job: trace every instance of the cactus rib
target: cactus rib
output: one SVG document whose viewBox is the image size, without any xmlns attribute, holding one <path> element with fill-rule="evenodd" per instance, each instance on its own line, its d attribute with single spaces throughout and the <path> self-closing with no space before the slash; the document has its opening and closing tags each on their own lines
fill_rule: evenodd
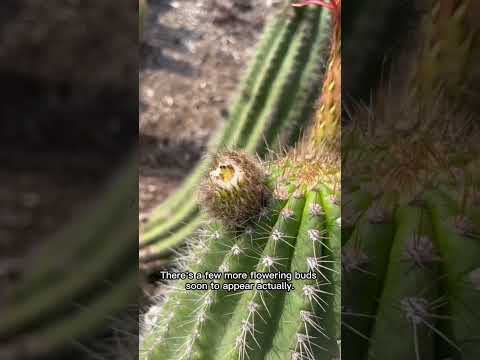
<svg viewBox="0 0 480 360">
<path fill-rule="evenodd" d="M 260 155 L 265 155 L 268 147 L 274 145 L 275 141 L 283 142 L 284 137 L 293 140 L 300 128 L 300 124 L 310 116 L 312 102 L 318 95 L 318 84 L 321 79 L 321 70 L 322 66 L 321 57 L 325 55 L 328 47 L 327 34 L 329 22 L 328 14 L 319 10 L 308 9 L 302 19 L 298 19 L 297 28 L 286 31 L 277 42 L 279 47 L 267 59 L 268 63 L 264 69 L 261 81 L 257 80 L 256 89 L 247 105 L 239 116 L 239 124 L 246 124 L 245 126 L 236 128 L 234 137 L 236 141 L 229 145 L 244 147 L 250 152 L 256 152 Z M 181 237 L 177 235 L 170 235 L 172 231 L 181 232 L 186 235 L 191 234 L 194 227 L 189 224 L 196 223 L 199 216 L 195 201 L 191 200 L 178 208 L 175 216 L 166 222 L 158 222 L 154 219 L 146 227 L 146 231 L 141 235 L 141 248 L 152 246 L 150 250 L 144 251 L 156 254 L 156 258 L 165 256 L 163 241 L 170 245 L 182 241 Z M 158 213 L 166 214 L 163 205 L 159 208 Z M 196 181 L 187 180 L 192 186 Z M 266 137 L 266 145 L 262 137 L 262 133 Z M 193 189 L 190 195 L 190 200 L 195 192 Z M 195 173 L 199 176 L 204 169 Z M 167 200 L 167 206 L 174 203 Z M 271 93 L 270 88 L 277 89 Z M 298 13 L 293 19 L 299 18 Z M 256 120 L 260 114 L 260 121 Z M 294 20 L 289 20 L 290 25 Z M 279 128 L 285 129 L 279 132 Z M 172 195 L 176 197 L 181 195 Z"/>
</svg>

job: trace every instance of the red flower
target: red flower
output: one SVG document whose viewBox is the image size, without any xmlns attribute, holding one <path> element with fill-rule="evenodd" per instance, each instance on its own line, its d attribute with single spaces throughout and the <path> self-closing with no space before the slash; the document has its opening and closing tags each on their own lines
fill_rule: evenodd
<svg viewBox="0 0 480 360">
<path fill-rule="evenodd" d="M 330 9 L 333 10 L 338 6 L 338 0 L 337 1 L 333 0 L 305 0 L 300 3 L 296 3 L 292 4 L 292 6 L 297 7 L 301 7 L 309 5 L 319 5 Z"/>
</svg>

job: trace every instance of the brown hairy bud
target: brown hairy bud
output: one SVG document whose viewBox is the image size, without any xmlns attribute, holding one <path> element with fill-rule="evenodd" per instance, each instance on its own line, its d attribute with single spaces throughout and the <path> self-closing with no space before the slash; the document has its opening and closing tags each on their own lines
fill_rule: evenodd
<svg viewBox="0 0 480 360">
<path fill-rule="evenodd" d="M 199 194 L 201 206 L 212 216 L 220 220 L 226 225 L 233 228 L 241 228 L 245 226 L 258 215 L 271 196 L 271 192 L 266 185 L 266 174 L 257 160 L 245 153 L 236 151 L 229 151 L 218 154 L 214 156 L 213 167 L 209 172 L 206 178 L 201 185 Z"/>
</svg>

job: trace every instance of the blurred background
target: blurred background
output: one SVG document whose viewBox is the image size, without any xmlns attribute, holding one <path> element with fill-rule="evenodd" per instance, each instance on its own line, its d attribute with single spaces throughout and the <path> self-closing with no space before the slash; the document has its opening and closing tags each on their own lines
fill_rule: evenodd
<svg viewBox="0 0 480 360">
<path fill-rule="evenodd" d="M 10 270 L 15 273 L 16 258 L 23 256 L 30 247 L 71 219 L 73 213 L 98 195 L 99 187 L 136 143 L 136 129 L 133 121 L 136 111 L 133 95 L 135 91 L 133 72 L 136 68 L 136 9 L 123 0 L 119 2 L 97 1 L 50 1 L 48 5 L 33 0 L 5 1 L 2 7 L 0 26 L 0 72 L 2 99 L 0 107 L 0 260 L 2 264 L 11 263 Z M 4 264 L 3 273 L 8 272 Z"/>
<path fill-rule="evenodd" d="M 112 178 L 133 154 L 137 143 L 138 88 L 136 79 L 138 72 L 138 19 L 136 2 L 128 0 L 108 1 L 53 0 L 46 2 L 34 0 L 3 1 L 0 13 L 0 81 L 1 85 L 0 120 L 0 319 L 0 356 L 1 360 L 41 358 L 94 358 L 94 354 L 107 358 L 120 358 L 112 342 L 122 328 L 137 335 L 136 309 L 137 289 L 130 281 L 128 291 L 123 286 L 124 294 L 103 313 L 97 312 L 105 296 L 127 280 L 109 265 L 93 267 L 100 263 L 96 257 L 115 225 L 99 236 L 97 224 L 87 223 L 88 217 L 97 218 L 111 206 L 104 193 L 110 191 Z M 117 238 L 119 248 L 129 249 L 135 254 L 137 241 L 135 233 L 127 238 Z M 137 213 L 136 179 L 130 192 L 118 192 L 118 198 L 127 197 Z M 126 268 L 136 269 L 137 259 L 115 258 Z M 133 306 L 134 310 L 127 326 L 122 324 L 127 309 Z M 137 230 L 136 215 L 127 220 Z M 129 172 L 137 178 L 136 166 L 122 172 Z M 96 244 L 77 252 L 87 241 Z"/>
</svg>

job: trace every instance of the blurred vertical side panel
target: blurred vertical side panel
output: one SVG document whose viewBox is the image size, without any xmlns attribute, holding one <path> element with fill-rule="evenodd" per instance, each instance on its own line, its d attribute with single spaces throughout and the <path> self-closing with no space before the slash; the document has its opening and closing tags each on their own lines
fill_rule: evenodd
<svg viewBox="0 0 480 360">
<path fill-rule="evenodd" d="M 138 117 L 138 4 L 131 0 L 50 0 L 5 0 L 0 6 L 0 317 L 0 358 L 5 360 L 38 359 L 134 359 L 138 356 L 138 175 L 137 169 Z"/>
<path fill-rule="evenodd" d="M 480 357 L 480 170 L 479 62 L 480 48 L 478 18 L 480 9 L 477 1 L 459 0 L 381 1 L 346 1 L 343 41 L 342 96 L 344 107 L 342 136 L 342 339 L 344 360 L 390 359 L 434 360 L 439 359 L 474 360 Z"/>
</svg>

